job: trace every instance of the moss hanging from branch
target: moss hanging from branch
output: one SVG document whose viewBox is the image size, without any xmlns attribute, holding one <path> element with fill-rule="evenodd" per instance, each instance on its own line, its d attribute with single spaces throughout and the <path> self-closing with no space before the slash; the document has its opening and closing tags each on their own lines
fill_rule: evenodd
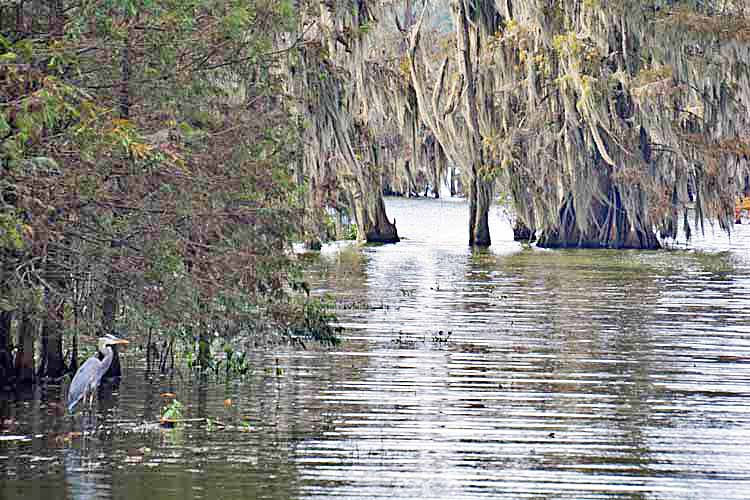
<svg viewBox="0 0 750 500">
<path fill-rule="evenodd" d="M 389 187 L 403 183 L 404 176 L 408 178 L 407 185 L 399 188 L 410 192 L 415 181 L 410 174 L 429 152 L 422 147 L 419 124 L 415 122 L 412 93 L 396 62 L 379 57 L 385 51 L 380 48 L 386 32 L 379 27 L 386 13 L 383 2 L 354 2 L 340 1 L 322 3 L 308 22 L 316 28 L 308 30 L 306 46 L 301 55 L 302 77 L 296 91 L 304 103 L 303 114 L 309 125 L 304 131 L 305 167 L 308 176 L 320 185 L 323 178 L 335 179 L 337 187 L 346 191 L 345 198 L 360 227 L 359 235 L 369 241 L 390 242 L 399 241 L 395 226 L 388 221 L 382 199 L 383 179 L 390 168 L 394 173 L 387 178 Z M 409 156 L 410 164 L 404 161 Z"/>
<path fill-rule="evenodd" d="M 421 115 L 451 160 L 465 168 L 478 163 L 490 178 L 497 174 L 511 194 L 520 220 L 538 231 L 540 245 L 630 248 L 658 248 L 657 232 L 674 237 L 679 218 L 693 205 L 699 226 L 706 217 L 730 229 L 735 196 L 746 187 L 750 90 L 748 68 L 750 23 L 744 15 L 744 2 L 687 2 L 674 9 L 669 3 L 575 1 L 571 2 L 459 0 L 451 2 L 456 32 L 456 66 L 446 56 L 439 68 L 432 63 L 440 53 L 419 46 L 421 20 L 413 32 L 409 51 L 410 67 Z M 691 225 L 683 224 L 687 235 Z"/>
</svg>

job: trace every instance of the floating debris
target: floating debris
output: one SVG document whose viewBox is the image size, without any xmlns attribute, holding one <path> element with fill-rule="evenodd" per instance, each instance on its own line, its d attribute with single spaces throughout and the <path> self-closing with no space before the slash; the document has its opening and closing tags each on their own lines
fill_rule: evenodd
<svg viewBox="0 0 750 500">
<path fill-rule="evenodd" d="M 449 331 L 445 334 L 441 329 L 437 334 L 432 337 L 432 341 L 436 343 L 447 343 L 451 337 L 452 333 L 453 332 Z"/>
</svg>

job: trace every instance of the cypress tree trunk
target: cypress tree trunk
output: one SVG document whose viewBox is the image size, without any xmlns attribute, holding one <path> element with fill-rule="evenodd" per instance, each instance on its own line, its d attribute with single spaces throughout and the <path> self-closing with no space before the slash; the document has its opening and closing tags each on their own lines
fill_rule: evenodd
<svg viewBox="0 0 750 500">
<path fill-rule="evenodd" d="M 200 370 L 203 371 L 207 370 L 211 364 L 211 339 L 209 331 L 208 322 L 203 319 L 199 322 L 198 345 L 198 365 Z M 201 315 L 205 314 L 202 305 L 200 311 Z"/>
<path fill-rule="evenodd" d="M 625 249 L 657 249 L 662 248 L 653 230 L 637 229 L 644 226 L 636 218 L 638 214 L 629 213 L 623 205 L 621 195 L 617 187 L 611 184 L 605 191 L 608 195 L 605 202 L 592 203 L 589 214 L 576 214 L 572 195 L 566 198 L 559 211 L 559 226 L 541 232 L 537 243 L 538 247 L 553 248 L 602 248 Z M 577 217 L 588 217 L 588 224 L 581 224 Z M 602 182 L 609 183 L 609 179 L 603 179 Z"/>
<path fill-rule="evenodd" d="M 124 119 L 129 119 L 130 113 L 130 95 L 129 88 L 131 68 L 130 61 L 130 33 L 128 33 L 120 53 L 121 75 L 119 102 L 119 109 L 120 117 Z"/>
<path fill-rule="evenodd" d="M 359 169 L 357 179 L 348 191 L 352 193 L 349 198 L 350 203 L 354 208 L 354 213 L 358 229 L 358 238 L 369 243 L 396 243 L 400 241 L 395 224 L 389 221 L 386 212 L 384 200 L 381 193 L 383 185 L 379 181 L 379 176 L 368 174 L 363 169 Z"/>
<path fill-rule="evenodd" d="M 48 333 L 48 343 L 47 376 L 57 379 L 62 377 L 67 372 L 64 360 L 63 349 L 63 341 L 61 324 L 57 319 L 51 322 L 52 329 Z"/>
<path fill-rule="evenodd" d="M 513 231 L 514 237 L 514 241 L 523 241 L 530 242 L 534 241 L 535 231 L 525 224 L 522 220 L 517 218 L 514 224 Z"/>
<path fill-rule="evenodd" d="M 16 30 L 15 31 L 20 34 L 25 33 L 24 18 L 24 6 L 25 0 L 19 0 L 16 4 L 16 21 L 15 19 Z"/>
<path fill-rule="evenodd" d="M 113 272 L 108 277 L 105 287 L 102 305 L 102 329 L 104 333 L 112 333 L 114 329 L 114 325 L 117 314 L 118 306 L 117 288 L 110 282 L 114 279 Z"/>
<path fill-rule="evenodd" d="M 55 318 L 49 316 L 43 321 L 41 339 L 42 343 L 41 356 L 41 364 L 39 370 L 38 376 L 42 378 L 59 379 L 65 374 L 66 370 L 64 362 L 62 346 L 62 334 L 59 321 Z"/>
<path fill-rule="evenodd" d="M 41 337 L 40 364 L 37 374 L 37 378 L 60 379 L 66 371 L 62 348 L 62 323 L 64 303 L 59 298 L 59 294 L 64 292 L 67 282 L 61 277 L 65 276 L 64 270 L 55 264 L 56 260 L 62 258 L 51 253 L 52 257 L 46 267 L 46 279 L 51 286 L 45 288 L 45 298 L 46 314 L 42 322 Z"/>
<path fill-rule="evenodd" d="M 365 238 L 368 243 L 396 243 L 400 241 L 395 224 L 390 222 L 387 217 L 384 200 L 381 195 L 377 195 L 373 205 L 367 216 L 368 223 L 362 228 L 364 233 Z"/>
<path fill-rule="evenodd" d="M 70 352 L 71 354 L 71 358 L 69 366 L 69 370 L 73 373 L 77 371 L 79 366 L 78 359 L 78 329 L 79 325 L 78 316 L 79 314 L 78 309 L 78 305 L 76 302 L 75 309 L 74 331 L 73 333 L 72 344 Z"/>
<path fill-rule="evenodd" d="M 201 371 L 205 371 L 209 368 L 211 359 L 210 344 L 210 340 L 209 335 L 206 328 L 202 326 L 199 335 L 198 365 Z"/>
<path fill-rule="evenodd" d="M 10 352 L 10 344 L 12 320 L 12 312 L 6 311 L 0 312 L 0 388 L 10 385 L 15 378 L 15 373 Z"/>
<path fill-rule="evenodd" d="M 116 273 L 114 266 L 110 264 L 110 269 L 106 279 L 107 281 L 104 290 L 104 295 L 102 305 L 102 329 L 104 333 L 113 333 L 119 306 Z M 118 108 L 119 115 L 121 119 L 126 120 L 130 119 L 130 94 L 129 90 L 130 76 L 130 33 L 128 33 L 120 52 L 120 60 L 121 80 L 119 85 Z M 110 248 L 118 248 L 120 245 L 118 241 L 113 240 L 110 244 Z M 115 212 L 114 217 L 118 216 Z"/>
<path fill-rule="evenodd" d="M 24 313 L 22 317 L 19 332 L 19 341 L 18 350 L 15 361 L 15 369 L 18 383 L 23 384 L 32 384 L 34 381 L 34 347 L 37 325 L 28 313 Z"/>
<path fill-rule="evenodd" d="M 488 221 L 488 215 L 492 200 L 492 185 L 475 175 L 474 179 L 472 180 L 470 194 L 470 239 L 469 244 L 472 246 L 487 247 L 491 245 L 491 240 Z"/>
<path fill-rule="evenodd" d="M 63 0 L 53 0 L 53 25 L 51 31 L 56 39 L 62 39 L 64 34 L 65 20 L 65 12 L 63 2 Z"/>
<path fill-rule="evenodd" d="M 456 55 L 459 68 L 465 82 L 465 86 L 463 94 L 463 114 L 468 126 L 466 132 L 467 142 L 470 146 L 470 153 L 472 160 L 470 173 L 471 177 L 470 196 L 469 245 L 484 247 L 490 246 L 491 242 L 488 221 L 488 213 L 492 197 L 492 185 L 480 177 L 483 160 L 482 141 L 478 117 L 478 110 L 476 77 L 471 53 L 470 28 L 467 10 L 463 0 L 452 0 L 451 6 L 456 24 Z"/>
</svg>

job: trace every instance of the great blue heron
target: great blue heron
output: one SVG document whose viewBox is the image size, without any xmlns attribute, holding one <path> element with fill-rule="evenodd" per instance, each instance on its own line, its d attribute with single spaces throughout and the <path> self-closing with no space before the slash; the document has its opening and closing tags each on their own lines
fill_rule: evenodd
<svg viewBox="0 0 750 500">
<path fill-rule="evenodd" d="M 95 395 L 102 378 L 107 371 L 111 364 L 114 356 L 114 350 L 109 346 L 120 344 L 129 344 L 127 340 L 120 339 L 110 334 L 108 334 L 98 339 L 98 351 L 102 354 L 103 358 L 101 361 L 96 354 L 88 359 L 77 371 L 71 383 L 69 390 L 67 403 L 68 411 L 72 413 L 75 407 L 82 398 L 89 397 L 89 405 L 93 404 L 93 399 Z"/>
</svg>

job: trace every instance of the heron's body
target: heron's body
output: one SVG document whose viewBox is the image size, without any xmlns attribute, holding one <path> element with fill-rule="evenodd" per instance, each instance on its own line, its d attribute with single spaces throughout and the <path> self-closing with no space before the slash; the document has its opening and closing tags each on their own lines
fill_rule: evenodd
<svg viewBox="0 0 750 500">
<path fill-rule="evenodd" d="M 67 405 L 68 411 L 72 413 L 76 405 L 83 399 L 89 397 L 89 404 L 93 404 L 93 398 L 104 375 L 110 367 L 114 354 L 113 350 L 110 346 L 116 344 L 126 344 L 129 342 L 117 338 L 111 335 L 103 336 L 99 341 L 98 350 L 104 356 L 101 361 L 97 355 L 92 356 L 79 368 L 74 377 L 69 388 Z"/>
</svg>

